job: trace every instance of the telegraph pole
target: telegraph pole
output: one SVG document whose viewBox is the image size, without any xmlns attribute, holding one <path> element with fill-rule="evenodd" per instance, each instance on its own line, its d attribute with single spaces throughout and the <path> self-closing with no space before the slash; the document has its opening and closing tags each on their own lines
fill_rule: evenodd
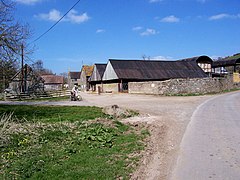
<svg viewBox="0 0 240 180">
<path fill-rule="evenodd" d="M 22 69 L 21 74 L 21 92 L 22 92 L 26 91 L 24 89 L 24 47 L 22 43 L 21 48 L 21 71 Z"/>
</svg>

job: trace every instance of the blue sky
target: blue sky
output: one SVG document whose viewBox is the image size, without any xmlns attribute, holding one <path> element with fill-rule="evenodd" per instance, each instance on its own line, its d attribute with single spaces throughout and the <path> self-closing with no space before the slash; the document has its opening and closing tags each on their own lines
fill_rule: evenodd
<svg viewBox="0 0 240 180">
<path fill-rule="evenodd" d="M 82 64 L 106 63 L 109 58 L 124 59 L 142 59 L 143 55 L 149 56 L 153 59 L 178 59 L 202 55 L 207 55 L 211 57 L 227 56 L 240 52 L 240 0 L 82 0 L 62 21 L 43 37 L 34 43 L 36 47 L 32 58 L 35 60 L 39 59 L 43 60 L 45 67 L 58 74 L 62 72 L 75 71 L 80 71 Z M 16 17 L 20 22 L 29 24 L 33 32 L 32 38 L 28 41 L 30 43 L 44 32 L 58 20 L 63 14 L 69 10 L 76 0 L 16 0 Z"/>
</svg>

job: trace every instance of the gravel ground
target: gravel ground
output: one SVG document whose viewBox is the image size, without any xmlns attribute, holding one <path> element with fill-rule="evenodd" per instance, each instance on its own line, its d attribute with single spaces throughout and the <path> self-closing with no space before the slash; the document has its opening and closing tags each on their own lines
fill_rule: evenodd
<svg viewBox="0 0 240 180">
<path fill-rule="evenodd" d="M 149 139 L 147 149 L 143 156 L 139 169 L 132 175 L 132 179 L 169 179 L 171 176 L 173 166 L 176 161 L 182 137 L 194 111 L 198 106 L 206 100 L 213 96 L 201 96 L 179 97 L 169 97 L 145 95 L 117 94 L 102 94 L 100 95 L 88 93 L 80 93 L 84 101 L 72 102 L 68 101 L 52 102 L 7 102 L 1 101 L 0 104 L 15 104 L 46 105 L 55 105 L 98 106 L 103 107 L 111 105 L 117 105 L 121 107 L 135 110 L 140 112 L 140 116 L 127 119 L 124 121 L 131 123 L 145 123 L 149 128 L 151 135 Z"/>
</svg>

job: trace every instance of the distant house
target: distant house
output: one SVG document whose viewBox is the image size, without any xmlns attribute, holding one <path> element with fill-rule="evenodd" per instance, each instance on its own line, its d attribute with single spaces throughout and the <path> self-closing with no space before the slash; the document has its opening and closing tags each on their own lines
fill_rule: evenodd
<svg viewBox="0 0 240 180">
<path fill-rule="evenodd" d="M 102 91 L 102 79 L 104 72 L 106 68 L 107 64 L 94 64 L 94 66 L 92 74 L 89 79 L 90 85 L 93 91 L 96 91 L 98 86 L 99 87 L 101 88 L 100 91 Z"/>
<path fill-rule="evenodd" d="M 24 93 L 31 94 L 37 92 L 43 92 L 44 90 L 44 79 L 36 73 L 33 70 L 29 65 L 25 64 L 22 70 L 21 68 L 11 79 L 11 83 L 9 84 L 9 88 L 18 94 L 20 93 Z"/>
<path fill-rule="evenodd" d="M 198 66 L 202 68 L 202 69 L 207 75 L 211 76 L 212 71 L 212 67 L 213 61 L 210 57 L 206 56 L 197 56 L 199 57 L 195 57 L 179 60 L 182 61 L 190 61 L 195 62 Z"/>
<path fill-rule="evenodd" d="M 133 60 L 118 60 L 110 59 L 106 67 L 102 80 L 104 84 L 104 92 L 128 92 L 128 83 L 131 82 L 155 81 L 161 81 L 170 79 L 185 78 L 204 78 L 208 75 L 198 66 L 196 62 L 192 61 L 167 61 Z"/>
<path fill-rule="evenodd" d="M 94 66 L 83 65 L 81 71 L 80 77 L 80 81 L 79 86 L 80 84 L 80 89 L 83 91 L 87 91 L 91 88 L 90 87 L 89 79 L 92 74 Z"/>
<path fill-rule="evenodd" d="M 80 85 L 80 76 L 81 72 L 80 71 L 78 72 L 69 72 L 68 75 L 68 86 L 71 90 L 72 89 L 74 85 Z"/>
<path fill-rule="evenodd" d="M 64 77 L 63 76 L 51 75 L 43 75 L 41 76 L 44 80 L 44 88 L 46 91 L 50 91 L 61 90 L 63 89 L 64 79 Z"/>
</svg>

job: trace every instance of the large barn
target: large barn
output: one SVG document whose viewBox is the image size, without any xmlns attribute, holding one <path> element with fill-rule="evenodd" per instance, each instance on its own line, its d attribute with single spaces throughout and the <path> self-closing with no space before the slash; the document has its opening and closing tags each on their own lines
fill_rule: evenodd
<svg viewBox="0 0 240 180">
<path fill-rule="evenodd" d="M 120 60 L 110 59 L 107 65 L 102 79 L 103 83 L 103 88 L 105 92 L 128 92 L 128 83 L 131 82 L 155 81 L 161 81 L 171 79 L 175 79 L 180 78 L 184 79 L 189 78 L 204 78 L 208 76 L 203 70 L 195 61 L 162 61 L 140 60 Z"/>
</svg>

